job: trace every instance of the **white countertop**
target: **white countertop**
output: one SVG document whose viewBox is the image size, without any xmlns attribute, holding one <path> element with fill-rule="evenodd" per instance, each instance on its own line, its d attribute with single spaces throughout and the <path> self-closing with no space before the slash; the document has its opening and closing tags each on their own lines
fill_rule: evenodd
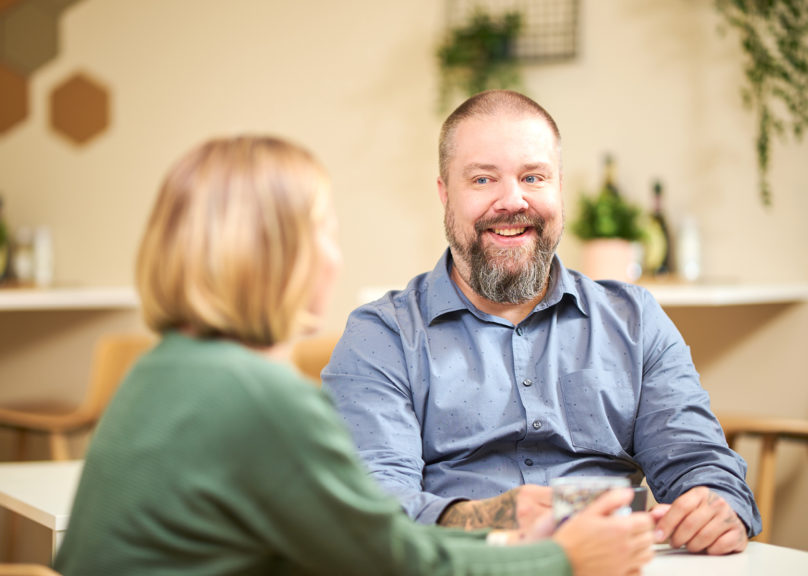
<svg viewBox="0 0 808 576">
<path fill-rule="evenodd" d="M 13 462 L 0 463 L 0 505 L 38 523 L 54 531 L 62 531 L 66 529 L 73 500 L 83 466 L 83 460 L 71 460 L 73 461 Z"/>
<path fill-rule="evenodd" d="M 808 283 L 756 284 L 736 284 L 728 283 L 716 284 L 640 283 L 651 292 L 662 306 L 675 307 L 709 307 L 808 302 Z M 110 287 L 56 287 L 43 289 L 35 288 L 0 288 L 0 311 L 77 310 L 88 309 L 135 309 L 140 305 L 135 289 L 130 286 Z M 368 286 L 360 290 L 358 304 L 365 303 L 380 297 L 389 290 L 402 287 Z"/>
<path fill-rule="evenodd" d="M 64 287 L 42 288 L 0 288 L 0 311 L 27 310 L 70 310 L 93 309 L 135 309 L 140 305 L 135 289 L 130 286 L 117 286 L 115 287 Z"/>
<path fill-rule="evenodd" d="M 808 284 L 801 283 L 785 284 L 669 284 L 641 284 L 648 289 L 662 306 L 721 306 L 783 303 L 808 301 Z"/>
<path fill-rule="evenodd" d="M 753 284 L 737 283 L 699 283 L 653 282 L 646 283 L 641 282 L 638 284 L 649 290 L 663 307 L 684 307 L 688 306 L 703 307 L 808 302 L 808 283 Z M 360 290 L 357 303 L 362 304 L 379 298 L 392 289 L 400 289 L 404 286 L 367 286 Z"/>
</svg>

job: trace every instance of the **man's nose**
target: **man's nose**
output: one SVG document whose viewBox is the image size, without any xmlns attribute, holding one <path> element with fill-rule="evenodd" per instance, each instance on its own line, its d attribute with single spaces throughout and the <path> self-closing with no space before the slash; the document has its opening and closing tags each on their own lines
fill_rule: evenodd
<svg viewBox="0 0 808 576">
<path fill-rule="evenodd" d="M 502 184 L 499 197 L 494 208 L 499 211 L 516 212 L 521 212 L 528 209 L 528 204 L 525 198 L 525 193 L 521 186 L 519 181 L 505 180 Z"/>
</svg>

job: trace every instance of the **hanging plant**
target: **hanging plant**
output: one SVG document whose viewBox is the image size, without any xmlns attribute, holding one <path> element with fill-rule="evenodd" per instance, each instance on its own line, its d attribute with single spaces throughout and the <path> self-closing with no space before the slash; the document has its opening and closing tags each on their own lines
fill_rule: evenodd
<svg viewBox="0 0 808 576">
<path fill-rule="evenodd" d="M 510 12 L 497 19 L 480 8 L 476 8 L 467 24 L 449 30 L 446 38 L 437 49 L 437 54 L 440 71 L 440 104 L 442 109 L 446 108 L 453 95 L 458 92 L 467 97 L 487 89 L 498 88 L 521 89 L 521 80 L 515 50 L 515 42 L 522 25 L 522 16 L 517 12 Z"/>
<path fill-rule="evenodd" d="M 741 91 L 744 103 L 755 111 L 757 123 L 756 149 L 758 162 L 760 195 L 764 205 L 771 205 L 772 197 L 768 177 L 772 136 L 782 136 L 789 130 L 798 141 L 808 126 L 808 3 L 804 0 L 716 0 L 716 6 L 726 22 L 740 33 L 741 45 L 746 58 L 744 68 L 746 82 Z"/>
</svg>

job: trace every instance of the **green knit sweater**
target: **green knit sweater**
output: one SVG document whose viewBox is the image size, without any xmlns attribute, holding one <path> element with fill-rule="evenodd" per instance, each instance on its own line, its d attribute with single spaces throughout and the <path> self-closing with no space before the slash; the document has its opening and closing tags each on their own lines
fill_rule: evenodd
<svg viewBox="0 0 808 576">
<path fill-rule="evenodd" d="M 332 575 L 443 574 L 563 575 L 571 572 L 564 552 L 552 541 L 513 549 L 486 546 L 483 532 L 471 533 L 412 523 L 394 500 L 379 491 L 358 461 L 350 438 L 325 395 L 285 364 L 271 362 L 240 345 L 225 341 L 201 341 L 170 332 L 135 365 L 106 411 L 91 442 L 68 528 L 54 567 L 66 576 L 322 574 Z"/>
</svg>

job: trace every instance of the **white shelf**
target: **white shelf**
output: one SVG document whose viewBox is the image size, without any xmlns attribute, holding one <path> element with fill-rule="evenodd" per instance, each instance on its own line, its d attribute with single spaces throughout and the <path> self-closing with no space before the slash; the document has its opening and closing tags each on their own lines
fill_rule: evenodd
<svg viewBox="0 0 808 576">
<path fill-rule="evenodd" d="M 758 285 L 746 284 L 716 283 L 692 284 L 640 282 L 640 285 L 648 289 L 663 307 L 711 307 L 808 302 L 808 283 L 776 284 L 762 284 Z M 389 286 L 368 286 L 361 289 L 358 296 L 358 304 L 363 304 L 379 298 L 389 290 L 401 288 Z"/>
<path fill-rule="evenodd" d="M 648 289 L 662 306 L 677 307 L 709 307 L 808 302 L 808 284 L 763 284 L 759 285 L 739 284 L 650 284 L 641 284 Z M 59 287 L 44 289 L 28 288 L 16 288 L 0 289 L 0 311 L 120 309 L 137 309 L 140 303 L 133 287 L 124 286 L 120 287 Z M 368 287 L 362 290 L 360 301 L 365 302 L 386 292 L 388 288 Z"/>
<path fill-rule="evenodd" d="M 662 306 L 675 307 L 711 307 L 808 302 L 808 284 L 762 284 L 758 285 L 740 284 L 641 284 L 650 291 Z"/>
<path fill-rule="evenodd" d="M 0 311 L 72 310 L 107 309 L 135 309 L 140 305 L 134 287 L 122 287 L 58 287 L 42 289 L 34 288 L 6 288 L 0 289 Z"/>
</svg>

